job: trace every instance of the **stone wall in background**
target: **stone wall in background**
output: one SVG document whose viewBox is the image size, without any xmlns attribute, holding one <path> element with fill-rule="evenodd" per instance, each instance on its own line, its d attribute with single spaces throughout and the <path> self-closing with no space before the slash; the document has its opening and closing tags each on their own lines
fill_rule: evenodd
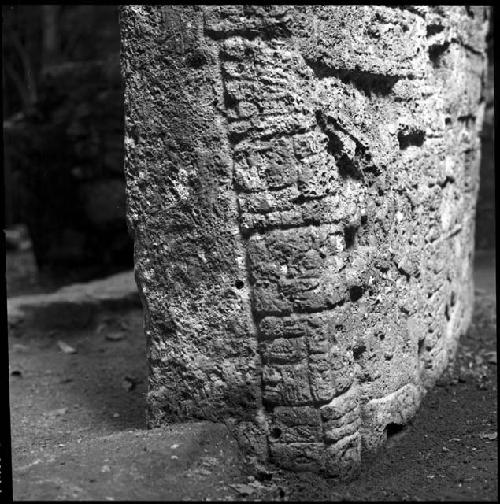
<svg viewBox="0 0 500 504">
<path fill-rule="evenodd" d="M 485 43 L 488 9 L 476 7 L 258 6 L 128 6 L 121 9 L 122 71 L 125 83 L 126 147 L 125 161 L 129 223 L 135 234 L 136 275 L 144 307 L 149 365 L 148 419 L 151 426 L 197 417 L 226 421 L 249 454 L 260 460 L 270 460 L 288 469 L 322 471 L 332 476 L 347 477 L 357 472 L 362 451 L 374 449 L 415 414 L 424 392 L 433 385 L 455 353 L 458 339 L 469 326 L 473 301 L 472 276 L 476 200 L 479 182 L 479 137 L 484 109 Z"/>
</svg>

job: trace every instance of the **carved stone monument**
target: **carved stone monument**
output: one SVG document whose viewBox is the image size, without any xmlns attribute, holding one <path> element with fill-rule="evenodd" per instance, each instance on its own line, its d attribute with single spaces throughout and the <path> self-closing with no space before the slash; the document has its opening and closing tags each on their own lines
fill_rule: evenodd
<svg viewBox="0 0 500 504">
<path fill-rule="evenodd" d="M 473 298 L 472 261 L 482 115 L 488 9 L 483 7 L 285 6 L 127 6 L 121 8 L 122 74 L 125 82 L 126 162 L 129 225 L 135 237 L 136 278 L 144 306 L 149 365 L 148 419 L 151 426 L 188 419 L 225 420 L 251 456 L 294 470 L 311 470 L 342 478 L 354 474 L 364 450 L 376 449 L 395 425 L 404 425 L 416 412 L 425 390 L 432 386 L 454 354 L 458 340 L 470 323 Z"/>
</svg>

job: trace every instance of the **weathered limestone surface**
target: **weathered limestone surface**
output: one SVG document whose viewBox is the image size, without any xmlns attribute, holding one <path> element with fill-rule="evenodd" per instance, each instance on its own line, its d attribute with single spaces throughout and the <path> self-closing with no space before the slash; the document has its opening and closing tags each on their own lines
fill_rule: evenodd
<svg viewBox="0 0 500 504">
<path fill-rule="evenodd" d="M 149 422 L 152 426 L 179 419 L 202 418 L 226 420 L 252 455 L 295 470 L 314 470 L 341 477 L 353 475 L 364 449 L 374 449 L 385 441 L 388 424 L 404 424 L 415 414 L 425 389 L 430 388 L 454 354 L 459 337 L 469 326 L 472 304 L 471 265 L 483 102 L 482 93 L 488 9 L 479 7 L 227 6 L 128 6 L 121 9 L 122 69 L 125 85 L 128 220 L 135 237 L 136 277 L 144 307 L 150 361 Z"/>
</svg>

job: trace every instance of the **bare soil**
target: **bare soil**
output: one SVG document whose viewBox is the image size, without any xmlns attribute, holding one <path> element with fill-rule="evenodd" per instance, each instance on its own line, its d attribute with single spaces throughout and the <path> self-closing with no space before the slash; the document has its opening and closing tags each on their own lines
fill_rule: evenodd
<svg viewBox="0 0 500 504">
<path fill-rule="evenodd" d="M 473 326 L 462 339 L 456 360 L 425 399 L 414 421 L 390 439 L 385 448 L 364 461 L 361 474 L 356 481 L 339 484 L 309 473 L 292 474 L 271 467 L 255 476 L 241 459 L 235 443 L 224 426 L 207 422 L 175 424 L 162 429 L 147 430 L 145 422 L 145 398 L 147 382 L 147 363 L 141 311 L 102 312 L 95 326 L 73 331 L 12 330 L 9 335 L 10 399 L 15 500 L 331 500 L 385 500 L 496 501 L 498 497 L 497 384 L 495 265 L 493 254 L 479 254 L 476 259 L 476 301 Z M 7 282 L 10 295 L 44 290 L 34 281 L 31 290 L 12 265 L 17 260 L 13 253 L 8 261 Z M 64 353 L 60 341 L 70 346 L 75 353 Z"/>
</svg>

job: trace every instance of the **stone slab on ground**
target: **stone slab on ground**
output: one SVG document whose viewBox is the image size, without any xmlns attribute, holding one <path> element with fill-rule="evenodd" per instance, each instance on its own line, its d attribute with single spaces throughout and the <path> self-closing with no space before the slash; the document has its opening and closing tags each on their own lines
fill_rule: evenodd
<svg viewBox="0 0 500 504">
<path fill-rule="evenodd" d="M 125 271 L 106 278 L 85 283 L 77 283 L 61 288 L 54 293 L 25 295 L 7 298 L 8 323 L 11 328 L 20 324 L 28 325 L 42 329 L 73 328 L 86 327 L 92 324 L 98 311 L 106 309 L 116 309 L 141 306 L 133 271 Z"/>
<path fill-rule="evenodd" d="M 14 481 L 14 491 L 17 500 L 31 499 L 34 495 L 41 500 L 186 500 L 232 500 L 239 494 L 227 484 L 234 483 L 241 474 L 241 463 L 237 445 L 225 426 L 208 422 L 177 424 L 149 431 L 135 429 L 106 436 L 86 439 L 80 443 L 76 441 L 55 449 L 41 452 L 32 457 L 30 462 L 16 469 Z"/>
</svg>

